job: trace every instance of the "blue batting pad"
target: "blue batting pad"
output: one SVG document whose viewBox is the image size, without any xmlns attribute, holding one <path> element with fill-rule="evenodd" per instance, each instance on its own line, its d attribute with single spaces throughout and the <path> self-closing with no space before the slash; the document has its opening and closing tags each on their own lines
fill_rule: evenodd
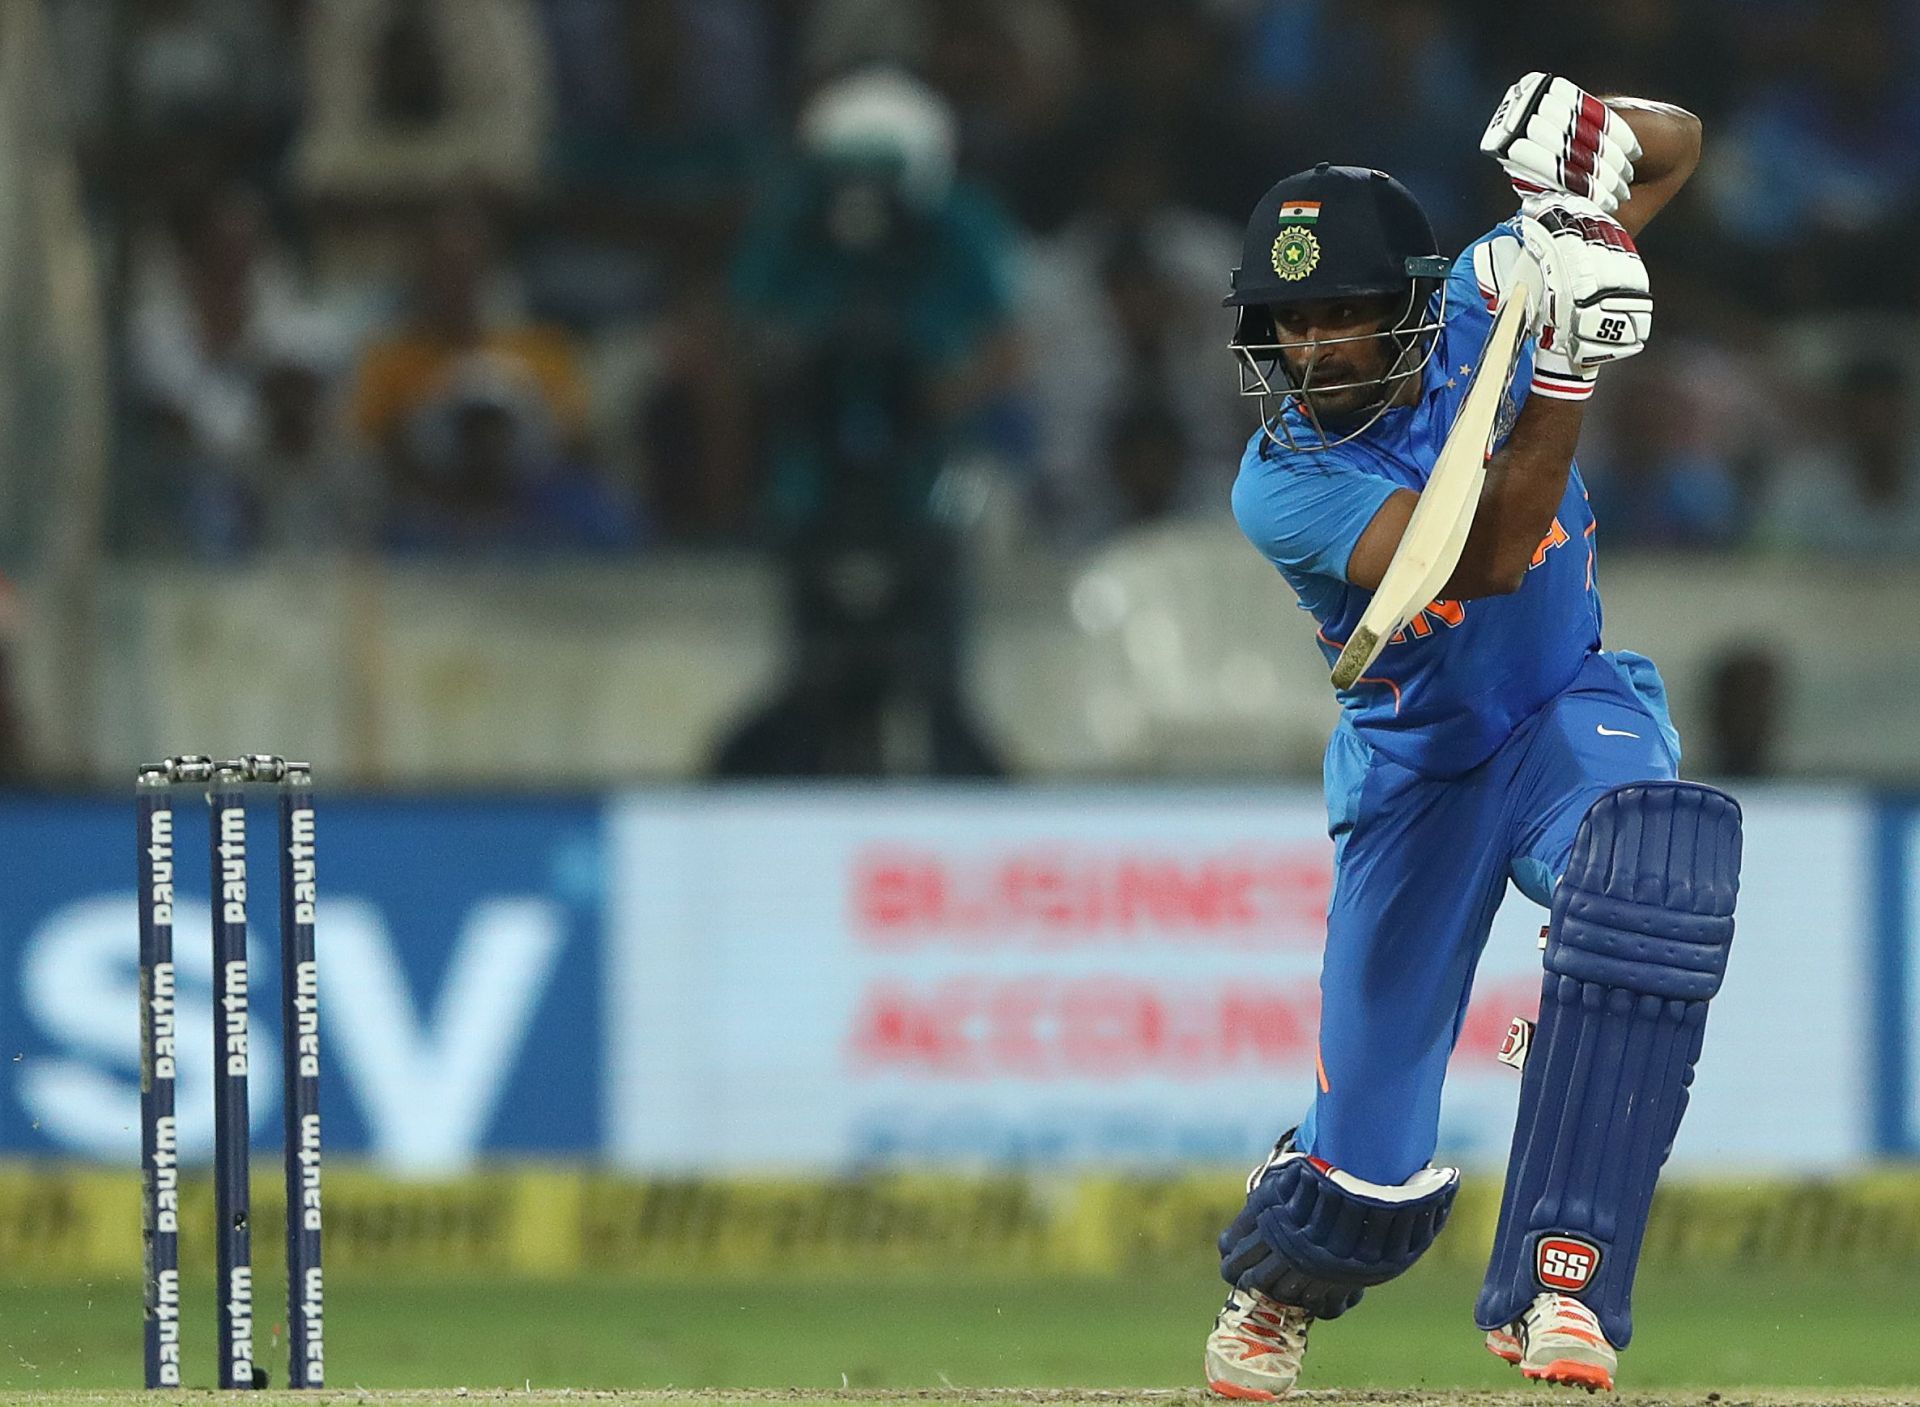
<svg viewBox="0 0 1920 1407">
<path fill-rule="evenodd" d="M 1615 1348 L 1631 1340 L 1630 1294 L 1655 1183 L 1678 1129 L 1701 1046 L 1708 1001 L 1719 989 L 1733 933 L 1741 847 L 1739 806 L 1720 791 L 1683 781 L 1625 785 L 1601 795 L 1580 823 L 1566 871 L 1554 892 L 1540 1015 L 1525 1073 L 1495 1247 L 1474 1317 L 1484 1330 L 1510 1323 L 1544 1290 L 1568 1294 L 1590 1305 Z"/>
<path fill-rule="evenodd" d="M 1219 1239 L 1223 1278 L 1238 1288 L 1258 1290 L 1283 1304 L 1298 1306 L 1318 1318 L 1335 1318 L 1358 1302 L 1364 1290 L 1402 1274 L 1427 1250 L 1444 1226 L 1459 1184 L 1453 1169 L 1423 1171 L 1405 1188 L 1380 1187 L 1341 1175 L 1319 1160 L 1291 1151 L 1282 1153 L 1249 1192 L 1245 1207 Z"/>
</svg>

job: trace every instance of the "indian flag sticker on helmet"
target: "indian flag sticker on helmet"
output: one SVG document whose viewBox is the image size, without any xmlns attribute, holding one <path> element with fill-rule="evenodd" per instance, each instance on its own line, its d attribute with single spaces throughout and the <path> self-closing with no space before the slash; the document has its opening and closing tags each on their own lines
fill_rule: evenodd
<svg viewBox="0 0 1920 1407">
<path fill-rule="evenodd" d="M 1294 200 L 1283 203 L 1279 208 L 1277 217 L 1280 224 L 1312 224 L 1317 220 L 1321 207 L 1321 201 Z"/>
<path fill-rule="evenodd" d="M 1320 261 L 1321 247 L 1317 238 L 1311 230 L 1301 226 L 1291 226 L 1283 229 L 1274 242 L 1271 257 L 1275 273 L 1282 279 L 1288 281 L 1300 281 L 1311 275 Z"/>
</svg>

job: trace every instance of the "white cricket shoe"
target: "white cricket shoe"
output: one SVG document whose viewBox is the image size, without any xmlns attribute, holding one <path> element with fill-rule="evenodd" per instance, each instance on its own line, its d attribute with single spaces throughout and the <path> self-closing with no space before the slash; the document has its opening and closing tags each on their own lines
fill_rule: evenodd
<svg viewBox="0 0 1920 1407">
<path fill-rule="evenodd" d="M 1284 1305 L 1257 1291 L 1234 1290 L 1230 1292 L 1206 1343 L 1205 1368 L 1208 1385 L 1215 1394 L 1229 1398 L 1260 1401 L 1276 1401 L 1292 1389 L 1300 1373 L 1312 1316 L 1298 1307 Z"/>
<path fill-rule="evenodd" d="M 1494 1355 L 1519 1366 L 1523 1376 L 1531 1380 L 1579 1386 L 1589 1391 L 1613 1389 L 1617 1355 L 1592 1311 L 1582 1301 L 1551 1292 L 1538 1295 L 1519 1320 L 1486 1333 L 1486 1346 Z"/>
</svg>

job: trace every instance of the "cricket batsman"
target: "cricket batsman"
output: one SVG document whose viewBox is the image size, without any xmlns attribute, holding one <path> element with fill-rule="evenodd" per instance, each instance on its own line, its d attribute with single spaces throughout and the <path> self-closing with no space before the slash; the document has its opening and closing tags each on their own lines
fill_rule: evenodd
<svg viewBox="0 0 1920 1407">
<path fill-rule="evenodd" d="M 1305 1115 L 1250 1177 L 1245 1207 L 1218 1241 L 1229 1295 L 1205 1347 L 1206 1379 L 1221 1396 L 1271 1401 L 1294 1387 L 1313 1321 L 1339 1315 L 1414 1264 L 1442 1229 L 1458 1187 L 1458 1170 L 1433 1166 L 1442 1084 L 1492 918 L 1509 881 L 1551 912 L 1540 1010 L 1527 1061 L 1494 1247 L 1474 1316 L 1489 1349 L 1529 1378 L 1607 1390 L 1631 1333 L 1630 1296 L 1654 1184 L 1674 1140 L 1731 940 L 1741 843 L 1739 806 L 1721 791 L 1678 779 L 1680 752 L 1660 677 L 1647 658 L 1602 648 L 1593 518 L 1574 458 L 1586 402 L 1603 367 L 1643 350 L 1654 305 L 1634 237 L 1691 176 L 1701 150 L 1698 119 L 1661 102 L 1592 96 L 1565 78 L 1532 72 L 1508 89 L 1481 140 L 1520 193 L 1520 212 L 1447 261 L 1415 197 L 1385 172 L 1324 164 L 1281 181 L 1255 207 L 1230 289 L 1243 390 L 1263 404 L 1232 495 L 1237 522 L 1313 615 L 1330 666 L 1385 574 L 1455 418 L 1507 290 L 1528 286 L 1528 329 L 1466 544 L 1448 583 L 1341 696 L 1323 775 L 1337 863 L 1324 958 L 1316 1092 Z"/>
</svg>

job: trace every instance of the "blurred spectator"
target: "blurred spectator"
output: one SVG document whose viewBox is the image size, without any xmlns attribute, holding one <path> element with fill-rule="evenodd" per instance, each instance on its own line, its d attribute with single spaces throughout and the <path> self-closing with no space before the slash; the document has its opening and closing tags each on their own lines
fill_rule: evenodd
<svg viewBox="0 0 1920 1407">
<path fill-rule="evenodd" d="M 1013 392 L 1017 367 L 1007 235 L 976 195 L 953 178 L 955 135 L 950 113 L 922 84 L 877 70 L 833 84 L 811 103 L 800 122 L 801 179 L 760 214 L 743 247 L 734 288 L 766 405 L 774 474 L 770 510 L 787 560 L 795 660 L 787 683 L 719 747 L 716 765 L 724 774 L 916 773 L 992 775 L 1000 765 L 964 707 L 961 660 L 965 596 L 957 531 L 937 510 L 936 484 L 965 434 Z"/>
<path fill-rule="evenodd" d="M 457 194 L 478 192 L 490 199 L 520 202 L 533 194 L 547 140 L 552 102 L 548 55 L 530 0 L 311 0 L 306 53 L 308 104 L 293 163 L 294 182 L 330 229 L 333 265 L 393 264 L 396 242 L 411 227 L 392 223 Z"/>
<path fill-rule="evenodd" d="M 195 435 L 192 424 L 176 409 L 162 403 L 148 406 L 138 422 L 141 472 L 127 485 L 129 499 L 120 515 L 123 544 L 134 551 L 164 555 L 185 555 L 208 560 L 229 560 L 243 555 L 247 545 L 247 527 L 236 459 L 211 454 Z"/>
<path fill-rule="evenodd" d="M 1757 528 L 1761 542 L 1820 551 L 1824 554 L 1880 558 L 1912 555 L 1920 545 L 1920 478 L 1910 365 L 1897 353 L 1891 351 L 1843 365 L 1828 387 L 1807 399 L 1801 439 L 1778 458 Z"/>
<path fill-rule="evenodd" d="M 487 221 L 477 206 L 457 202 L 439 211 L 425 227 L 408 318 L 400 329 L 368 346 L 360 362 L 352 418 L 363 439 L 382 455 L 393 517 L 389 538 L 396 547 L 619 548 L 635 542 L 638 528 L 629 509 L 600 484 L 585 458 L 588 387 L 576 348 L 564 330 L 523 321 L 490 302 L 489 292 L 500 285 Z"/>
<path fill-rule="evenodd" d="M 669 289 L 690 269 L 716 273 L 735 236 L 752 179 L 771 134 L 775 90 L 769 21 L 762 0 L 543 0 L 543 12 L 553 40 L 559 110 L 548 159 L 550 194 L 530 258 L 534 293 L 543 311 L 579 326 L 657 312 Z"/>
<path fill-rule="evenodd" d="M 126 517 L 130 540 L 151 550 L 183 550 L 219 557 L 241 554 L 259 545 L 260 509 L 248 466 L 273 452 L 276 428 L 265 388 L 268 375 L 291 356 L 317 380 L 316 395 L 327 396 L 348 335 L 343 320 L 309 301 L 267 222 L 264 203 L 252 190 L 227 187 L 194 210 L 143 259 L 130 326 L 133 379 L 147 451 L 147 474 Z M 328 536 L 315 545 L 340 545 Z"/>
<path fill-rule="evenodd" d="M 756 407 L 741 362 L 742 342 L 730 317 L 723 285 L 705 279 L 685 286 L 666 312 L 654 344 L 658 359 L 633 408 L 641 478 L 649 514 L 664 537 L 685 542 L 737 540 L 746 532 L 763 478 L 757 460 L 761 447 Z"/>
<path fill-rule="evenodd" d="M 410 302 L 400 329 L 370 344 L 361 357 L 352 413 L 357 430 L 404 475 L 409 461 L 408 435 L 416 418 L 443 399 L 468 369 L 482 366 L 503 381 L 521 384 L 568 448 L 578 448 L 584 433 L 588 389 L 573 340 L 561 329 L 525 322 L 513 309 L 512 281 L 497 263 L 491 227 L 482 209 L 469 202 L 447 203 L 421 225 Z"/>
<path fill-rule="evenodd" d="M 1483 231 L 1489 222 L 1477 195 L 1494 181 L 1476 142 L 1497 93 L 1517 72 L 1492 87 L 1474 68 L 1464 31 L 1449 7 L 1434 0 L 1301 0 L 1259 7 L 1237 56 L 1259 128 L 1285 138 L 1263 154 L 1263 185 L 1321 160 L 1378 167 L 1399 176 L 1421 199 L 1445 248 L 1457 248 Z"/>
<path fill-rule="evenodd" d="M 135 189 L 165 208 L 236 176 L 265 180 L 291 134 L 300 101 L 298 55 L 302 0 L 148 0 L 126 7 L 94 0 L 53 0 L 48 8 L 59 43 L 61 82 L 80 133 L 82 154 L 90 170 L 112 187 Z M 116 86 L 127 124 L 116 130 L 109 123 Z M 124 72 L 116 74 L 116 24 L 124 25 Z"/>
<path fill-rule="evenodd" d="M 1764 645 L 1749 644 L 1731 647 L 1712 661 L 1708 670 L 1705 774 L 1726 779 L 1767 777 L 1778 772 L 1777 745 L 1784 721 L 1785 670 L 1778 656 Z"/>
<path fill-rule="evenodd" d="M 465 553 L 618 551 L 632 548 L 639 540 L 639 524 L 632 511 L 588 466 L 566 457 L 541 406 L 524 383 L 492 378 L 486 368 L 477 367 L 411 425 L 409 460 L 414 469 L 396 497 L 387 532 L 388 545 L 397 550 Z"/>
<path fill-rule="evenodd" d="M 934 8 L 923 66 L 929 83 L 951 104 L 957 128 L 959 167 L 970 179 L 1000 187 L 1018 179 L 1035 135 L 1064 120 L 1081 76 L 1076 31 L 1059 0 L 951 0 Z"/>
<path fill-rule="evenodd" d="M 767 0 L 539 0 L 541 16 L 552 44 L 559 130 L 617 135 L 618 124 L 629 119 L 651 127 L 686 120 L 695 125 L 730 130 L 766 123 L 779 99 L 781 78 L 774 65 L 774 18 Z"/>
<path fill-rule="evenodd" d="M 338 420 L 329 365 L 289 346 L 264 355 L 256 381 L 258 436 L 229 453 L 213 453 L 195 433 L 192 423 L 174 408 L 159 404 L 148 415 L 146 443 L 150 470 L 146 502 L 138 506 L 137 541 L 154 550 L 186 553 L 208 560 L 236 559 L 260 552 L 305 555 L 363 551 L 375 544 L 380 515 L 379 486 L 364 460 L 350 450 Z"/>
<path fill-rule="evenodd" d="M 214 455 L 230 456 L 252 446 L 259 437 L 257 385 L 263 351 L 281 328 L 309 316 L 290 263 L 273 238 L 263 201 L 252 191 L 228 187 L 181 219 L 169 238 L 159 244 L 140 273 L 131 323 L 133 372 L 143 399 L 180 415 L 195 442 Z"/>
<path fill-rule="evenodd" d="M 1218 304 L 1238 252 L 1238 237 L 1226 221 L 1172 203 L 1168 152 L 1142 139 L 1119 142 L 1095 160 L 1084 210 L 1037 250 L 1025 310 L 1039 417 L 1042 505 L 1054 535 L 1068 542 L 1095 542 L 1134 516 L 1105 452 L 1114 425 L 1137 409 L 1167 420 L 1180 455 L 1167 510 L 1216 511 L 1226 499 L 1250 424 L 1240 405 L 1224 346 L 1230 322 Z"/>
<path fill-rule="evenodd" d="M 810 89 L 863 68 L 883 67 L 918 70 L 926 59 L 934 8 L 927 0 L 811 0 L 798 6 L 798 31 L 795 44 L 801 81 Z"/>
<path fill-rule="evenodd" d="M 1250 117 L 1231 79 L 1233 56 L 1226 31 L 1205 21 L 1195 0 L 1115 0 L 1081 9 L 1084 83 L 1062 101 L 1066 116 L 1032 134 L 1024 158 L 1004 175 L 1015 211 L 1036 229 L 1051 230 L 1072 216 L 1083 187 L 1075 176 L 1113 145 L 1145 140 L 1159 143 L 1177 155 L 1172 167 L 1172 202 L 1236 221 L 1280 174 L 1320 157 L 1294 158 L 1300 148 L 1290 127 L 1285 147 L 1274 139 L 1276 128 L 1258 115 Z"/>
<path fill-rule="evenodd" d="M 1605 434 L 1581 450 L 1580 461 L 1603 543 L 1641 548 L 1730 546 L 1746 529 L 1747 514 L 1741 488 L 1740 440 L 1716 359 L 1703 348 L 1682 345 L 1617 367 L 1604 378 Z"/>
<path fill-rule="evenodd" d="M 1920 308 L 1920 275 L 1909 256 L 1907 232 L 1920 209 L 1920 79 L 1911 38 L 1895 20 L 1895 8 L 1872 0 L 1831 0 L 1800 13 L 1800 63 L 1749 94 L 1720 134 L 1710 134 L 1711 156 L 1702 169 L 1725 238 L 1739 254 L 1725 273 L 1769 316 L 1792 310 L 1827 311 L 1837 306 Z"/>
<path fill-rule="evenodd" d="M 347 441 L 328 364 L 301 350 L 284 346 L 270 355 L 260 380 L 259 393 L 263 431 L 258 450 L 242 459 L 239 479 L 247 501 L 248 538 L 255 550 L 294 555 L 369 551 L 377 542 L 382 513 L 380 486 L 369 464 Z"/>
<path fill-rule="evenodd" d="M 1469 0 L 1482 13 L 1470 28 L 1480 71 L 1504 84 L 1534 69 L 1570 75 L 1590 91 L 1601 94 L 1628 93 L 1679 102 L 1695 111 L 1721 111 L 1742 70 L 1737 62 L 1702 63 L 1701 56 L 1760 58 L 1787 38 L 1779 13 L 1802 5 L 1800 0 L 1738 0 L 1737 19 L 1724 2 L 1675 4 L 1670 0 L 1612 0 L 1604 5 L 1517 9 L 1503 0 Z M 1445 7 L 1455 17 L 1463 7 L 1456 2 Z"/>
<path fill-rule="evenodd" d="M 1652 547 L 1761 540 L 1826 549 L 1838 536 L 1909 554 L 1919 549 L 1902 445 L 1920 429 L 1869 384 L 1838 395 L 1849 425 L 1817 445 L 1776 433 L 1761 357 L 1740 360 L 1785 310 L 1862 305 L 1911 317 L 1920 282 L 1902 242 L 1920 201 L 1920 9 L 1886 0 L 1641 0 L 1522 13 L 1488 0 L 285 0 L 48 0 L 98 214 L 135 232 L 159 210 L 166 248 L 131 247 L 126 348 L 133 416 L 148 453 L 122 485 L 132 543 L 187 542 L 205 554 L 362 540 L 369 513 L 397 541 L 461 541 L 421 476 L 466 465 L 450 482 L 576 483 L 629 541 L 636 513 L 594 477 L 610 461 L 643 495 L 661 534 L 684 542 L 738 542 L 761 496 L 793 541 L 834 478 L 819 452 L 835 414 L 802 404 L 883 344 L 906 348 L 916 438 L 896 479 L 901 522 L 939 521 L 933 484 L 959 446 L 988 445 L 1001 464 L 1034 465 L 1052 539 L 1088 543 L 1146 514 L 1207 510 L 1243 436 L 1212 317 L 1239 218 L 1275 176 L 1326 156 L 1390 168 L 1423 196 L 1448 249 L 1479 232 L 1510 200 L 1475 139 L 1499 90 L 1527 67 L 1564 70 L 1598 91 L 1641 90 L 1700 110 L 1710 145 L 1700 184 L 1655 226 L 1663 361 L 1608 375 L 1581 456 L 1608 540 Z M 931 164 L 967 179 L 931 222 L 935 268 L 850 279 L 850 254 L 781 246 L 805 222 L 872 217 L 796 179 L 747 220 L 754 191 L 792 172 L 775 139 L 796 96 L 880 60 L 912 72 L 948 103 L 946 146 Z M 351 334 L 311 293 L 346 282 L 383 299 L 419 265 L 406 327 L 369 349 L 346 407 L 379 456 L 361 461 L 342 443 L 328 345 Z M 485 383 L 516 420 L 509 476 L 488 415 L 450 416 L 452 388 Z M 1029 287 L 1014 290 L 1017 241 L 983 206 L 984 188 L 1040 233 Z M 509 252 L 450 230 L 449 205 L 467 198 L 514 239 Z M 1019 382 L 1009 315 L 1016 311 L 1038 354 Z M 852 350 L 837 371 L 810 353 L 843 336 Z M 540 540 L 581 536 L 550 521 Z"/>
</svg>

